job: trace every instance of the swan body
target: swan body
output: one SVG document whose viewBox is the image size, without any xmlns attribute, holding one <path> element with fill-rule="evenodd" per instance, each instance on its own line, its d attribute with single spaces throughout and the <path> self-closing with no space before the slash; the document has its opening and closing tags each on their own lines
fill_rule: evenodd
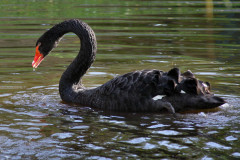
<svg viewBox="0 0 240 160">
<path fill-rule="evenodd" d="M 159 70 L 145 70 L 132 72 L 119 76 L 118 76 L 99 87 L 88 89 L 83 86 L 81 80 L 94 61 L 97 50 L 97 44 L 95 35 L 91 27 L 82 21 L 77 19 L 70 19 L 62 22 L 54 26 L 43 34 L 37 41 L 36 46 L 36 54 L 32 65 L 35 69 L 58 43 L 64 34 L 71 32 L 75 33 L 80 39 L 81 43 L 80 52 L 62 75 L 59 84 L 59 92 L 62 100 L 66 102 L 79 104 L 81 105 L 93 107 L 105 110 L 136 112 L 158 112 L 167 111 L 173 113 L 176 111 L 181 111 L 196 108 L 214 108 L 226 102 L 220 98 L 216 98 L 212 95 L 204 93 L 203 94 L 195 93 L 195 90 L 203 89 L 207 90 L 205 86 L 192 76 L 181 76 L 179 70 L 175 67 L 168 72 L 164 72 Z M 155 99 L 159 95 L 165 96 L 163 98 Z M 186 91 L 188 93 L 181 93 L 182 90 Z M 180 100 L 184 100 L 183 104 Z"/>
</svg>

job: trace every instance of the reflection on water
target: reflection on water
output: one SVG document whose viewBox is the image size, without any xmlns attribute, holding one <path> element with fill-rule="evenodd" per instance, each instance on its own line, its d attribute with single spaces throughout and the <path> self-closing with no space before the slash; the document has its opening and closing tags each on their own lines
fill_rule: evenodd
<svg viewBox="0 0 240 160">
<path fill-rule="evenodd" d="M 164 159 L 240 159 L 239 143 L 240 133 L 239 79 L 240 75 L 239 60 L 240 38 L 239 19 L 239 2 L 235 1 L 137 1 L 133 0 L 125 1 L 71 1 L 54 1 L 28 1 L 19 3 L 18 1 L 1 1 L 0 6 L 0 111 L 0 159 L 98 159 L 102 158 L 121 159 L 128 157 L 132 159 L 151 158 Z M 170 114 L 158 114 L 114 113 L 102 111 L 87 107 L 71 105 L 61 102 L 58 92 L 58 82 L 62 72 L 78 52 L 79 42 L 75 35 L 69 34 L 63 38 L 60 44 L 34 73 L 31 67 L 36 39 L 44 32 L 54 24 L 69 18 L 80 18 L 90 24 L 96 33 L 98 42 L 98 52 L 96 61 L 84 78 L 84 84 L 89 87 L 97 87 L 117 75 L 136 70 L 157 68 L 166 71 L 176 65 L 183 71 L 191 69 L 197 77 L 212 84 L 212 89 L 217 95 L 225 98 L 229 104 L 213 110 L 201 111 L 193 113 L 180 113 L 174 116 Z"/>
</svg>

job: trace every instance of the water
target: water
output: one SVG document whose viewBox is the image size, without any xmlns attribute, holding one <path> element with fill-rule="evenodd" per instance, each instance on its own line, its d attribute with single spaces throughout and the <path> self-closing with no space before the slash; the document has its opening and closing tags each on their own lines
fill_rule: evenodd
<svg viewBox="0 0 240 160">
<path fill-rule="evenodd" d="M 236 1 L 144 1 L 131 0 L 127 1 L 106 0 L 102 1 L 89 0 L 85 1 L 20 1 L 0 1 L 0 142 L 0 159 L 152 159 L 240 159 L 239 143 L 240 131 L 240 94 L 239 89 L 240 65 L 240 46 L 239 11 L 240 2 Z M 136 70 L 147 69 L 160 69 L 166 71 L 175 66 L 179 67 L 183 71 L 190 69 L 200 79 L 211 83 L 213 92 L 227 100 L 228 105 L 212 110 L 184 113 L 178 113 L 177 115 L 153 113 L 110 113 L 83 106 L 70 105 L 61 102 L 58 92 L 58 84 L 59 78 L 66 67 L 78 52 L 79 41 L 75 35 L 71 34 L 66 35 L 58 47 L 41 64 L 34 72 L 31 65 L 35 52 L 35 44 L 38 37 L 47 29 L 57 23 L 70 18 L 79 18 L 88 23 L 96 33 L 98 44 L 98 52 L 96 61 L 84 78 L 84 84 L 88 87 L 97 87 L 117 75 Z"/>
</svg>

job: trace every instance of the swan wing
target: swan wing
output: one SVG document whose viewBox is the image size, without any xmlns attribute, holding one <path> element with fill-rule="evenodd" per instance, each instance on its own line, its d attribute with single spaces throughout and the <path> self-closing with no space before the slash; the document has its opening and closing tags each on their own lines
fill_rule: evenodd
<svg viewBox="0 0 240 160">
<path fill-rule="evenodd" d="M 132 72 L 119 76 L 118 76 L 104 84 L 105 85 L 100 86 L 99 90 L 101 94 L 108 95 L 116 94 L 118 95 L 127 93 L 132 95 L 141 96 L 151 97 L 154 96 L 159 89 L 161 83 L 161 78 L 163 75 L 163 71 L 155 70 L 141 70 L 143 71 L 138 71 Z"/>
</svg>

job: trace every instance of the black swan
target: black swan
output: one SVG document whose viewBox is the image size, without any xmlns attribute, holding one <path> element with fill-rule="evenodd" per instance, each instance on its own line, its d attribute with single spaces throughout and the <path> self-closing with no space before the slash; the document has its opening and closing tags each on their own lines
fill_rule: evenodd
<svg viewBox="0 0 240 160">
<path fill-rule="evenodd" d="M 187 76 L 181 75 L 178 69 L 174 68 L 168 72 L 164 72 L 159 70 L 148 70 L 136 71 L 119 76 L 96 88 L 89 89 L 84 87 L 81 81 L 83 76 L 94 62 L 97 49 L 97 44 L 95 34 L 89 25 L 78 19 L 70 19 L 62 22 L 54 26 L 43 34 L 38 40 L 36 44 L 36 54 L 32 63 L 33 68 L 37 68 L 41 62 L 51 51 L 58 43 L 63 35 L 69 32 L 75 33 L 80 39 L 81 45 L 79 53 L 63 74 L 59 83 L 59 92 L 62 100 L 66 102 L 73 103 L 105 110 L 114 111 L 141 112 L 160 112 L 167 111 L 173 113 L 177 111 L 182 111 L 194 109 L 212 108 L 217 107 L 225 103 L 223 99 L 212 95 L 205 92 L 200 95 L 197 90 L 202 89 L 209 90 L 193 76 Z M 155 98 L 159 95 L 166 95 L 162 98 Z M 180 93 L 183 89 L 186 93 Z"/>
</svg>

